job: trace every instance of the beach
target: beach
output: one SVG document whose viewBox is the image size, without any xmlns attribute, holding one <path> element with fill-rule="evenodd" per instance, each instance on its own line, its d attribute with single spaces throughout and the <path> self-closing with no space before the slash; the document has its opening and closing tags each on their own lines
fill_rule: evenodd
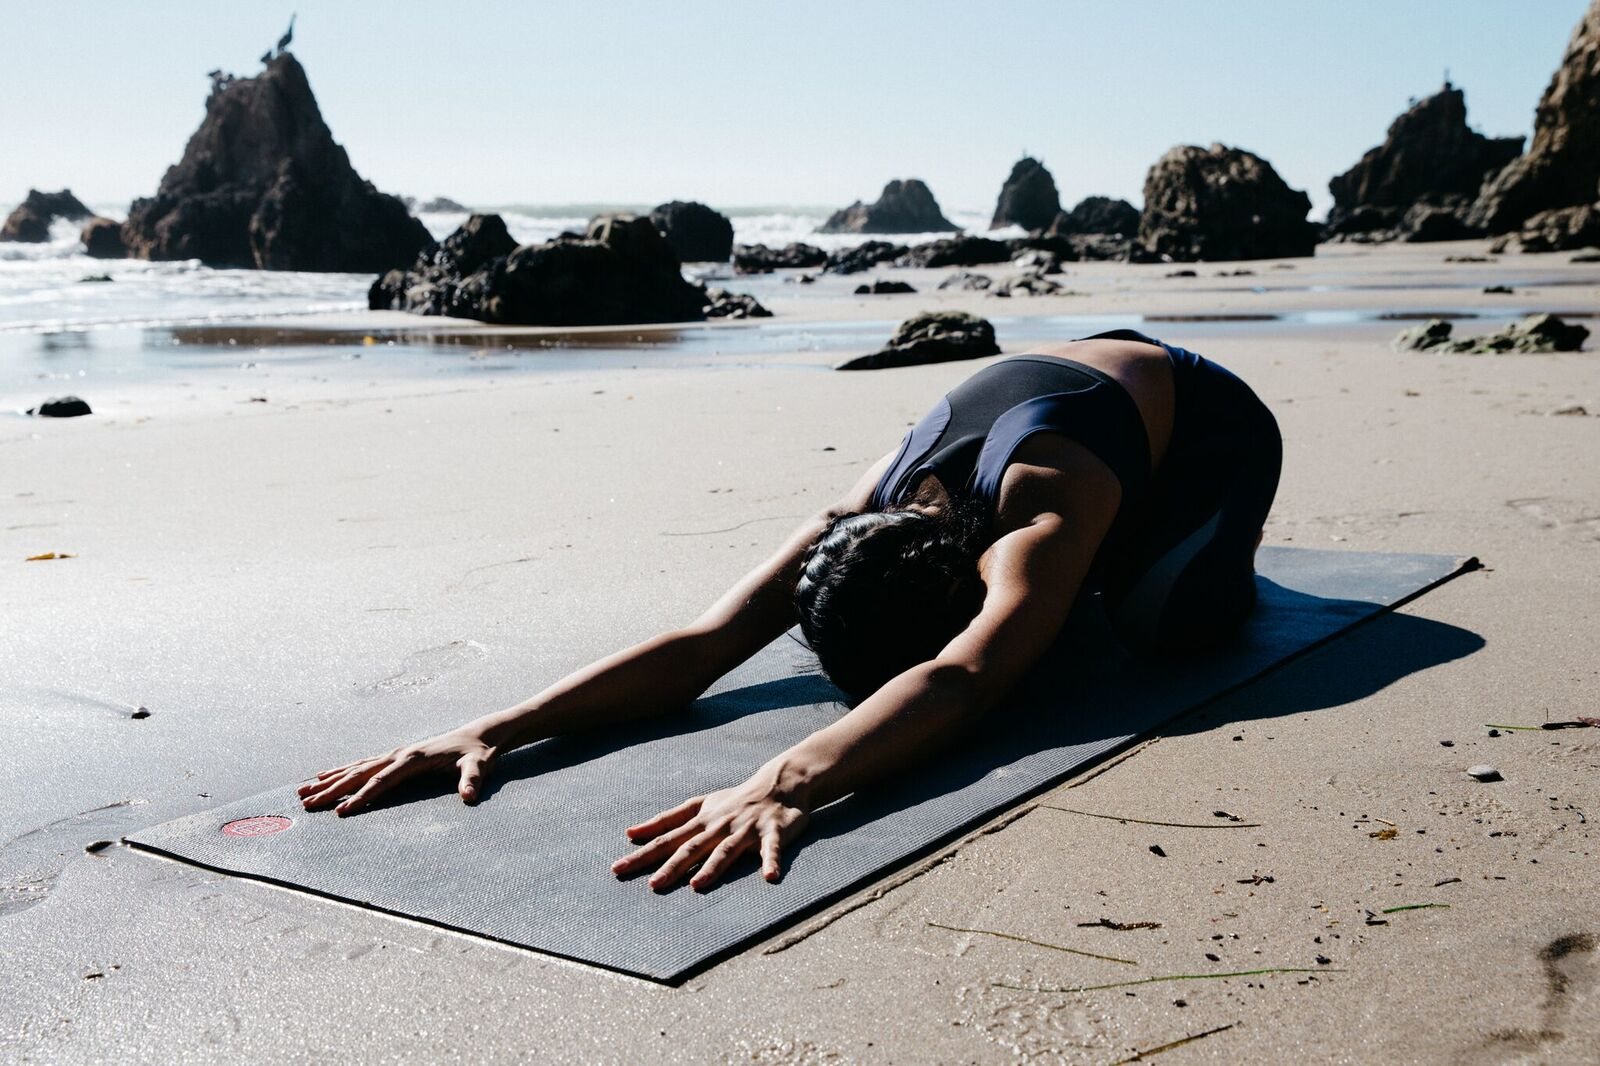
<svg viewBox="0 0 1600 1066">
<path fill-rule="evenodd" d="M 1600 364 L 1594 352 L 1476 356 L 1391 351 L 1396 331 L 1445 312 L 1466 335 L 1542 310 L 1595 328 L 1600 268 L 1560 254 L 1488 256 L 1486 240 L 1437 244 L 1321 245 L 1315 258 L 1189 264 L 1065 263 L 1068 295 L 1002 298 L 935 289 L 950 270 L 883 270 L 919 292 L 857 298 L 851 289 L 874 276 L 736 279 L 775 313 L 763 322 L 577 331 L 500 327 L 319 304 L 261 320 L 216 317 L 0 332 L 0 560 L 9 756 L 0 764 L 0 1059 L 45 1062 L 238 1060 L 857 1062 L 1115 1061 L 1164 1047 L 1162 1061 L 1584 1062 L 1600 1055 L 1600 925 L 1593 913 L 1600 730 L 1536 728 L 1600 710 Z M 1000 817 L 988 826 L 672 988 L 167 860 L 115 843 L 135 829 L 211 808 L 508 705 L 594 657 L 689 620 L 805 517 L 830 504 L 938 398 L 984 360 L 845 374 L 830 367 L 880 344 L 898 321 L 921 309 L 966 309 L 991 318 L 1004 352 L 1126 325 L 1213 356 L 1253 385 L 1282 425 L 1286 462 L 1266 545 L 1477 556 L 1484 566 L 1292 663 Z M 90 401 L 92 418 L 32 420 L 19 411 L 65 391 Z M 1463 771 L 1487 762 L 1504 780 L 1479 782 Z"/>
</svg>

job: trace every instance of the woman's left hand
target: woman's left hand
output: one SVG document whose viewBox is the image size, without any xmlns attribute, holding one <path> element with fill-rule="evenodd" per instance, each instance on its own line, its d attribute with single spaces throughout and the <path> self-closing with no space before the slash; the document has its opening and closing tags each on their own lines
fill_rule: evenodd
<svg viewBox="0 0 1600 1066">
<path fill-rule="evenodd" d="M 689 800 L 625 831 L 631 842 L 645 846 L 613 863 L 612 872 L 622 878 L 656 867 L 648 882 L 651 890 L 666 891 L 699 864 L 689 883 L 695 890 L 707 890 L 747 851 L 759 848 L 762 876 L 770 883 L 781 878 L 781 849 L 801 831 L 808 817 L 807 812 L 780 797 L 770 781 L 760 773 L 743 784 Z"/>
</svg>

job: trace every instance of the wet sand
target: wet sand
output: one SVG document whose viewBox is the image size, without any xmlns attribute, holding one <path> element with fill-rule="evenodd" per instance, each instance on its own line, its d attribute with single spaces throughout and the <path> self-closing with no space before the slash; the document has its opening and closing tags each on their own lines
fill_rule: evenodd
<svg viewBox="0 0 1600 1066">
<path fill-rule="evenodd" d="M 767 295 L 776 323 L 890 322 L 925 306 L 965 306 L 991 316 L 1285 316 L 1269 320 L 1146 323 L 1146 330 L 1213 355 L 1254 384 L 1284 426 L 1287 460 L 1269 544 L 1475 554 L 1487 565 L 1066 783 L 970 839 L 671 989 L 110 847 L 86 855 L 84 845 L 243 796 L 509 702 L 582 660 L 690 617 L 806 513 L 825 504 L 975 363 L 849 375 L 824 372 L 841 354 L 827 344 L 673 361 L 670 348 L 607 347 L 636 361 L 584 368 L 582 347 L 562 347 L 560 365 L 516 359 L 487 374 L 448 364 L 370 368 L 386 347 L 359 338 L 420 325 L 388 315 L 308 325 L 352 330 L 328 354 L 363 352 L 359 374 L 257 361 L 256 370 L 108 383 L 91 420 L 0 420 L 0 558 L 7 758 L 0 762 L 0 1058 L 28 1061 L 322 1059 L 824 1062 L 1113 1061 L 1211 1030 L 1162 1061 L 1591 1061 L 1600 1051 L 1600 924 L 1592 912 L 1600 730 L 1500 730 L 1600 713 L 1600 359 L 1594 353 L 1485 357 L 1392 353 L 1386 342 L 1403 324 L 1351 313 L 1471 310 L 1457 331 L 1493 328 L 1508 308 L 1582 310 L 1600 307 L 1600 268 L 1544 255 L 1445 265 L 1481 244 L 1335 249 L 1292 264 L 1198 264 L 1194 280 L 1159 277 L 1171 268 L 1080 264 L 1061 280 L 1089 297 Z M 1086 985 L 1269 968 L 1312 970 L 1067 991 Z M 1203 830 L 1111 820 L 1055 809 L 1231 827 Z M 1462 771 L 1487 761 L 1505 780 L 1480 784 Z M 1039 325 L 1024 322 L 1000 334 L 1011 351 Z M 460 337 L 483 327 L 438 323 Z"/>
</svg>

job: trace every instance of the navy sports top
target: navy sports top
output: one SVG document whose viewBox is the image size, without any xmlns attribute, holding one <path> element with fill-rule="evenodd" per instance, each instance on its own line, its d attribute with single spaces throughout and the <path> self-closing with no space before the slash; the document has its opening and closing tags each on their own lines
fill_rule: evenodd
<svg viewBox="0 0 1600 1066">
<path fill-rule="evenodd" d="M 1061 357 L 1025 355 L 991 364 L 948 393 L 906 436 L 893 462 L 873 490 L 868 507 L 877 511 L 903 502 L 927 474 L 934 474 L 951 493 L 965 492 L 994 513 L 1004 472 L 1018 446 L 1035 432 L 1057 432 L 1085 446 L 1111 469 L 1123 488 L 1119 514 L 1127 514 L 1147 488 L 1152 472 L 1147 429 L 1133 399 L 1120 384 L 1096 368 Z M 1176 387 L 1184 373 L 1203 361 L 1198 356 L 1131 330 L 1117 330 L 1087 338 L 1135 340 L 1163 347 L 1173 363 Z"/>
</svg>

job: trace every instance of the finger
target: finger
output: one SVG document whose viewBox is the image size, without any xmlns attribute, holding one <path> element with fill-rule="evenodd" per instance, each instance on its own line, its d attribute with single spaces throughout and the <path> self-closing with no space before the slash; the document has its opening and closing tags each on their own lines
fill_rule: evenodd
<svg viewBox="0 0 1600 1066">
<path fill-rule="evenodd" d="M 370 777 L 362 787 L 335 808 L 335 813 L 341 816 L 348 815 L 370 805 L 374 798 L 391 789 L 394 785 L 435 764 L 434 759 L 406 756 L 390 764 Z"/>
<path fill-rule="evenodd" d="M 696 835 L 703 828 L 696 824 L 690 824 L 658 838 L 628 855 L 616 860 L 612 866 L 613 873 L 620 877 L 630 876 L 645 868 L 654 867 L 669 856 L 686 841 Z"/>
<path fill-rule="evenodd" d="M 781 856 L 781 832 L 777 827 L 769 825 L 762 830 L 760 845 L 762 877 L 771 884 L 780 880 L 782 875 Z"/>
<path fill-rule="evenodd" d="M 750 848 L 751 840 L 748 831 L 742 831 L 727 838 L 715 847 L 690 880 L 690 886 L 697 891 L 703 891 L 713 886 L 733 862 Z"/>
<path fill-rule="evenodd" d="M 481 796 L 482 789 L 487 779 L 491 758 L 475 753 L 468 753 L 457 762 L 461 773 L 458 785 L 458 792 L 464 802 L 471 804 L 476 802 Z"/>
<path fill-rule="evenodd" d="M 683 803 L 648 820 L 625 829 L 626 836 L 635 843 L 642 843 L 662 833 L 682 826 L 697 814 L 703 801 L 703 797 L 693 797 Z"/>
<path fill-rule="evenodd" d="M 374 772 L 381 768 L 375 767 L 371 770 L 360 770 L 347 772 L 343 777 L 327 782 L 315 792 L 302 797 L 302 806 L 308 810 L 315 810 L 327 806 L 333 801 L 348 794 L 356 789 Z"/>
<path fill-rule="evenodd" d="M 698 863 L 716 846 L 721 836 L 721 830 L 706 830 L 682 844 L 667 862 L 650 877 L 648 882 L 651 889 L 660 892 L 670 888 Z"/>
</svg>

